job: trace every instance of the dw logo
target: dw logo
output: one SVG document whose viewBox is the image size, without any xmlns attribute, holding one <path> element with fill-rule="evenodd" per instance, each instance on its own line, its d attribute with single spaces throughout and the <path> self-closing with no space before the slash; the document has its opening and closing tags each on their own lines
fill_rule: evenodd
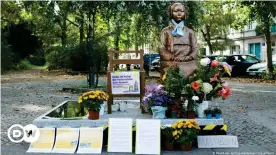
<svg viewBox="0 0 276 155">
<path fill-rule="evenodd" d="M 11 141 L 15 143 L 19 143 L 23 141 L 30 143 L 37 141 L 40 135 L 40 131 L 39 130 L 35 125 L 31 124 L 29 124 L 24 127 L 18 124 L 13 124 L 8 130 L 8 137 Z"/>
</svg>

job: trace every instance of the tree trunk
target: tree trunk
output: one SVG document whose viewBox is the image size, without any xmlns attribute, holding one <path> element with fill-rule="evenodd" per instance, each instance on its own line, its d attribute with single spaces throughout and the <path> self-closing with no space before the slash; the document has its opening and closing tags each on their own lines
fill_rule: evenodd
<svg viewBox="0 0 276 155">
<path fill-rule="evenodd" d="M 65 47 L 67 43 L 67 36 L 66 32 L 67 30 L 67 26 L 66 21 L 67 15 L 64 16 L 66 17 L 62 19 L 62 22 L 61 27 L 62 25 L 61 30 L 61 41 L 62 47 Z"/>
<path fill-rule="evenodd" d="M 266 58 L 267 60 L 266 59 L 267 67 L 267 71 L 268 77 L 269 79 L 273 79 L 274 78 L 273 75 L 273 71 L 272 56 L 271 41 L 271 36 L 270 27 L 269 18 L 267 17 L 264 18 L 266 19 L 264 25 L 265 23 L 265 33 L 267 52 Z"/>
<path fill-rule="evenodd" d="M 82 43 L 84 38 L 84 15 L 82 11 L 81 10 L 81 14 L 80 17 L 81 15 L 80 24 L 79 30 L 80 36 L 80 41 L 79 39 L 80 43 L 79 41 L 80 47 Z"/>
<path fill-rule="evenodd" d="M 201 30 L 202 34 L 204 38 L 204 39 L 206 42 L 209 48 L 209 51 L 211 55 L 213 54 L 213 50 L 211 42 L 210 29 L 207 25 L 205 28 L 206 28 L 206 32 L 205 34 L 202 28 Z"/>
<path fill-rule="evenodd" d="M 119 21 L 120 23 L 119 19 L 117 19 L 116 24 L 115 32 L 114 41 L 115 50 L 119 50 L 119 46 L 120 32 L 120 25 Z M 115 72 L 116 71 L 119 69 L 119 65 L 117 63 L 114 68 Z M 118 59 L 119 58 L 119 54 L 115 54 L 114 57 L 116 59 Z"/>
</svg>

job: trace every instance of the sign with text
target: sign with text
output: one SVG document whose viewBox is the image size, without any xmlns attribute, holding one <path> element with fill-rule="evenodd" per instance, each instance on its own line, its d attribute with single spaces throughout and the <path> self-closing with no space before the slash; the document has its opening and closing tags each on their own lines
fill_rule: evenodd
<svg viewBox="0 0 276 155">
<path fill-rule="evenodd" d="M 55 145 L 53 150 L 52 153 L 74 153 L 76 150 L 78 142 L 79 136 L 79 128 L 57 128 L 56 139 Z"/>
<path fill-rule="evenodd" d="M 111 84 L 112 94 L 140 94 L 140 77 L 139 72 L 112 72 L 111 75 Z"/>
<path fill-rule="evenodd" d="M 137 119 L 136 122 L 136 147 L 135 153 L 138 154 L 160 154 L 161 152 L 161 147 L 160 149 L 161 142 L 160 138 L 161 126 L 161 122 L 159 119 L 155 120 L 149 119 Z"/>
<path fill-rule="evenodd" d="M 126 118 L 109 118 L 108 127 L 108 152 L 132 152 L 132 119 Z"/>
<path fill-rule="evenodd" d="M 27 152 L 35 152 L 46 153 L 50 153 L 52 151 L 54 143 L 55 137 L 55 128 L 39 128 L 40 132 L 40 136 L 39 136 L 38 140 L 30 144 L 30 146 Z"/>
<path fill-rule="evenodd" d="M 197 136 L 198 144 L 198 148 L 238 148 L 238 141 L 237 136 L 230 136 L 226 135 L 220 136 L 221 135 L 217 136 Z"/>
<path fill-rule="evenodd" d="M 80 133 L 79 144 L 77 153 L 88 153 L 101 154 L 102 150 L 103 136 L 103 127 L 98 127 L 100 128 L 80 128 Z"/>
</svg>

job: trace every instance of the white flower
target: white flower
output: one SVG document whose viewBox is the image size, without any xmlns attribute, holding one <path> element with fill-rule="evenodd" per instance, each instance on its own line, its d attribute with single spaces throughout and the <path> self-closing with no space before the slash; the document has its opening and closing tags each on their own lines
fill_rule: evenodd
<svg viewBox="0 0 276 155">
<path fill-rule="evenodd" d="M 212 61 L 208 58 L 204 58 L 200 60 L 200 63 L 202 66 L 206 66 Z"/>
<path fill-rule="evenodd" d="M 199 100 L 199 97 L 198 96 L 194 96 L 193 95 L 192 100 L 197 101 L 195 100 Z"/>
<path fill-rule="evenodd" d="M 204 82 L 206 83 L 203 83 L 203 92 L 206 94 L 210 93 L 213 89 L 212 85 L 208 83 Z"/>
</svg>

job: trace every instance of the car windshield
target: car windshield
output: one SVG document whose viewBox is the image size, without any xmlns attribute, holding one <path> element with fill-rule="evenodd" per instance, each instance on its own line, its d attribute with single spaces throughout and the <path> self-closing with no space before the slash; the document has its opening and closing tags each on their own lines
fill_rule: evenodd
<svg viewBox="0 0 276 155">
<path fill-rule="evenodd" d="M 251 63 L 257 63 L 258 61 L 259 60 L 251 56 L 245 55 L 241 56 L 242 59 L 240 59 L 241 61 Z"/>
</svg>

